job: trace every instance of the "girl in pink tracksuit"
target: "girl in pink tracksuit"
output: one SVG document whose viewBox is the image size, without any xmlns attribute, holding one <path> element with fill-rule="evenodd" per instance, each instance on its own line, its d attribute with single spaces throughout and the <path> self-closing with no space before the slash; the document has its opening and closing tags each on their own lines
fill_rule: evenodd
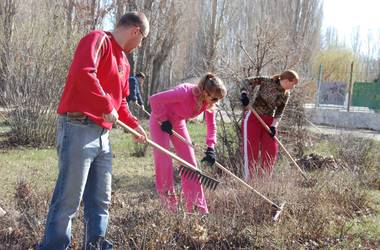
<svg viewBox="0 0 380 250">
<path fill-rule="evenodd" d="M 186 120 L 193 118 L 204 112 L 207 127 L 206 142 L 207 146 L 206 155 L 202 160 L 212 165 L 215 161 L 215 153 L 214 148 L 216 141 L 216 129 L 215 114 L 213 110 L 215 103 L 226 95 L 226 89 L 221 79 L 211 73 L 208 73 L 200 79 L 198 85 L 187 83 L 183 83 L 172 89 L 158 93 L 150 97 L 149 100 L 152 110 L 150 121 L 150 131 L 152 140 L 168 150 L 171 142 L 177 155 L 194 166 L 197 166 L 194 150 L 190 146 L 183 142 L 173 135 L 173 130 L 191 142 L 191 140 L 186 125 Z M 163 203 L 173 212 L 177 211 L 178 200 L 175 193 L 173 175 L 173 167 L 171 158 L 160 151 L 154 148 L 153 153 L 155 168 L 155 177 L 156 189 Z M 187 212 L 192 212 L 194 208 L 203 214 L 208 212 L 203 189 L 200 183 L 194 180 L 190 180 L 182 176 L 182 190 L 185 202 Z"/>
<path fill-rule="evenodd" d="M 273 137 L 276 135 L 277 127 L 289 98 L 289 90 L 293 88 L 298 82 L 299 78 L 297 73 L 292 70 L 287 70 L 280 74 L 270 77 L 252 77 L 245 79 L 244 83 L 250 85 L 246 87 L 253 91 L 256 87 L 260 88 L 256 92 L 256 97 L 252 105 L 253 108 L 270 128 L 270 134 L 262 125 L 249 109 L 245 112 L 242 124 L 243 154 L 244 163 L 243 174 L 246 181 L 250 180 L 256 171 L 260 177 L 264 174 L 271 176 L 277 157 L 278 151 L 278 146 Z M 247 107 L 250 101 L 248 95 L 248 91 L 244 89 L 241 93 L 241 101 L 243 106 Z M 260 157 L 262 162 L 261 167 L 258 167 Z M 261 152 L 261 158 L 259 155 Z"/>
</svg>

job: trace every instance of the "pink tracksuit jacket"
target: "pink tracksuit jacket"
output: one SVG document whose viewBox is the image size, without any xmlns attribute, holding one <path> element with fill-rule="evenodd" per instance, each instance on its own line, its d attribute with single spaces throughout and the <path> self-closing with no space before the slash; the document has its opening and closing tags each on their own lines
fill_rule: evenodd
<svg viewBox="0 0 380 250">
<path fill-rule="evenodd" d="M 194 150 L 185 143 L 181 141 L 173 135 L 171 136 L 161 130 L 160 123 L 167 120 L 171 122 L 175 131 L 191 142 L 191 140 L 186 125 L 186 120 L 197 116 L 205 111 L 205 118 L 207 127 L 206 142 L 207 146 L 214 148 L 216 141 L 216 131 L 215 112 L 206 110 L 208 104 L 204 103 L 201 108 L 197 111 L 197 103 L 198 97 L 193 93 L 193 89 L 197 88 L 196 84 L 184 83 L 172 89 L 158 93 L 150 97 L 149 99 L 152 110 L 150 121 L 150 131 L 152 140 L 169 150 L 171 141 L 177 155 L 193 165 L 197 166 Z M 177 207 L 178 201 L 175 192 L 173 180 L 173 167 L 171 158 L 154 148 L 153 153 L 156 177 L 155 176 L 156 189 L 161 199 L 168 208 L 172 211 L 177 211 Z M 202 186 L 198 182 L 182 177 L 182 190 L 185 201 L 187 211 L 191 213 L 195 207 L 201 214 L 208 213 L 207 206 Z"/>
</svg>

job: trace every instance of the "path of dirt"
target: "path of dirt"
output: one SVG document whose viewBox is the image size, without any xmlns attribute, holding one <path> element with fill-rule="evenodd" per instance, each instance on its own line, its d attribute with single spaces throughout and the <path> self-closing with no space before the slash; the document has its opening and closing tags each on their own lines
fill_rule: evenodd
<svg viewBox="0 0 380 250">
<path fill-rule="evenodd" d="M 312 126 L 309 126 L 309 129 L 313 132 L 321 134 L 332 135 L 351 135 L 357 137 L 372 139 L 380 141 L 380 131 L 367 130 L 363 129 L 352 129 L 336 128 L 329 126 L 316 125 Z"/>
</svg>

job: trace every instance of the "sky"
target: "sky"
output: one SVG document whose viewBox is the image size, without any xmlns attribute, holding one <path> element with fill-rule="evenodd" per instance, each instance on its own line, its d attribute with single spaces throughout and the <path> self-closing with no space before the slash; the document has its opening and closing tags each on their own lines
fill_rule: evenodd
<svg viewBox="0 0 380 250">
<path fill-rule="evenodd" d="M 360 34 L 364 42 L 366 41 L 368 36 L 367 34 L 370 33 L 378 47 L 380 43 L 380 0 L 324 0 L 324 8 L 323 29 L 332 26 L 336 28 L 339 37 L 345 37 L 347 42 L 350 42 L 352 30 L 355 27 L 360 26 Z"/>
</svg>

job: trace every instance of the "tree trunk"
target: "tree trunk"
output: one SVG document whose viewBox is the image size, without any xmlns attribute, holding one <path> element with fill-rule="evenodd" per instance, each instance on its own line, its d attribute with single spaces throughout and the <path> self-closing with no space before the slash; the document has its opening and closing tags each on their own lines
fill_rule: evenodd
<svg viewBox="0 0 380 250">
<path fill-rule="evenodd" d="M 68 0 L 68 4 L 66 8 L 66 40 L 69 44 L 70 39 L 71 40 L 73 29 L 72 22 L 73 24 L 73 14 L 74 10 L 75 0 Z"/>
<path fill-rule="evenodd" d="M 115 26 L 117 23 L 120 19 L 124 13 L 125 11 L 125 0 L 117 0 L 116 3 L 116 9 L 115 22 Z"/>
<path fill-rule="evenodd" d="M 3 24 L 3 30 L 4 38 L 2 46 L 0 49 L 0 59 L 1 63 L 0 68 L 0 90 L 5 91 L 7 87 L 7 80 L 9 75 L 8 66 L 8 62 L 11 60 L 10 57 L 11 46 L 13 37 L 14 21 L 16 13 L 16 5 L 14 0 L 5 0 L 4 7 L 2 14 Z"/>
<path fill-rule="evenodd" d="M 217 0 L 211 0 L 211 11 L 212 9 L 211 16 L 211 21 L 209 29 L 210 33 L 209 42 L 209 46 L 208 44 L 206 59 L 207 59 L 206 64 L 206 70 L 209 71 L 214 71 L 215 68 L 214 63 L 216 51 L 216 29 L 217 9 L 217 4 L 218 4 Z"/>
<path fill-rule="evenodd" d="M 96 14 L 97 16 L 96 12 L 97 0 L 92 0 L 90 8 L 90 17 L 91 19 L 90 30 L 94 30 L 96 26 L 96 21 L 97 19 Z"/>
</svg>

